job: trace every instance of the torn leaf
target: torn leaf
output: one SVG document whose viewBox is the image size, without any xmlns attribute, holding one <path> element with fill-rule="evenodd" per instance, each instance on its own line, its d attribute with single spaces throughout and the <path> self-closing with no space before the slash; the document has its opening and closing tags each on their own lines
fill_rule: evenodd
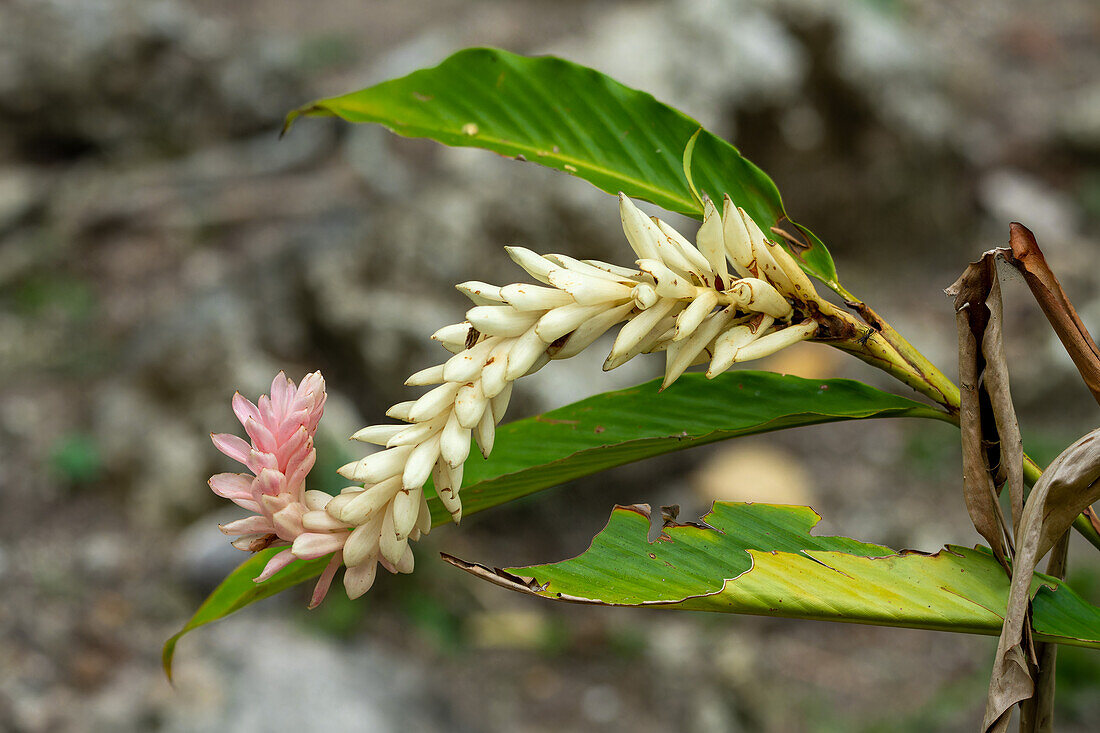
<svg viewBox="0 0 1100 733">
<path fill-rule="evenodd" d="M 590 604 L 670 608 L 839 621 L 995 635 L 1001 630 L 1010 580 L 987 550 L 950 546 L 933 555 L 893 549 L 844 537 L 815 536 L 810 533 L 820 517 L 809 507 L 717 502 L 701 523 L 668 524 L 656 540 L 649 542 L 650 517 L 647 506 L 616 507 L 606 527 L 594 538 L 591 547 L 577 558 L 552 564 L 497 570 L 445 556 L 447 561 L 479 577 L 513 590 L 549 599 Z M 1034 601 L 1036 639 L 1100 648 L 1100 609 L 1088 603 L 1061 581 L 1035 573 L 1026 592 Z"/>
</svg>

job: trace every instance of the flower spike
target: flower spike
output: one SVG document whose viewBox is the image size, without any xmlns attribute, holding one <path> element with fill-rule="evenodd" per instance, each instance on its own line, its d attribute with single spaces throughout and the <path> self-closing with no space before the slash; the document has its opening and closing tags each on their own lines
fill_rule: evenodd
<svg viewBox="0 0 1100 733">
<path fill-rule="evenodd" d="M 641 353 L 666 351 L 665 389 L 693 364 L 707 363 L 711 379 L 738 362 L 763 357 L 789 345 L 813 337 L 819 325 L 811 317 L 821 304 L 810 282 L 787 252 L 766 238 L 758 225 L 726 196 L 722 214 L 708 198 L 696 246 L 661 220 L 647 216 L 622 194 L 619 203 L 624 232 L 637 258 L 637 269 L 559 254 L 540 255 L 522 247 L 506 247 L 509 256 L 540 284 L 520 283 L 498 286 L 473 280 L 456 286 L 474 302 L 463 323 L 442 327 L 432 336 L 454 355 L 441 364 L 414 373 L 405 385 L 431 387 L 417 399 L 399 403 L 386 413 L 400 424 L 367 426 L 352 437 L 385 448 L 340 469 L 341 475 L 362 483 L 326 504 L 332 525 L 311 519 L 311 527 L 354 527 L 344 544 L 345 584 L 350 594 L 362 593 L 374 580 L 377 563 L 393 572 L 408 572 L 414 566 L 409 542 L 430 530 L 431 519 L 423 486 L 430 476 L 444 508 L 457 523 L 462 517 L 462 470 L 475 439 L 480 453 L 488 458 L 516 380 L 541 368 L 550 360 L 574 356 L 624 321 L 603 368 L 615 368 Z M 218 488 L 227 495 L 238 495 L 238 485 L 223 481 Z M 327 547 L 320 539 L 300 544 L 314 552 Z M 242 445 L 225 444 L 225 449 L 244 457 Z"/>
</svg>

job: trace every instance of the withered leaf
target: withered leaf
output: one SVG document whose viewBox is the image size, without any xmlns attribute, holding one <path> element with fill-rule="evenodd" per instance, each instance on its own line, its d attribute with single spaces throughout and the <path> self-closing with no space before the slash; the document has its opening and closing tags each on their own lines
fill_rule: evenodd
<svg viewBox="0 0 1100 733">
<path fill-rule="evenodd" d="M 1003 487 L 1008 486 L 1014 524 L 1017 525 L 1023 505 L 1023 450 L 1017 421 L 1011 399 L 1007 366 L 1003 347 L 1000 287 L 996 269 L 997 250 L 985 253 L 979 261 L 971 264 L 947 292 L 954 295 L 959 348 L 960 412 L 964 476 L 964 498 L 974 526 L 989 544 L 998 560 L 1007 569 L 1012 550 L 1012 535 L 1001 511 L 998 496 Z"/>
<path fill-rule="evenodd" d="M 1010 239 L 1011 253 L 1006 253 L 1006 260 L 1020 271 L 1032 293 L 1069 354 L 1094 398 L 1100 403 L 1100 350 L 1084 325 L 1053 272 L 1047 263 L 1031 231 L 1021 224 L 1015 222 L 1010 225 Z"/>
<path fill-rule="evenodd" d="M 1020 727 L 1021 733 L 1051 733 L 1053 729 L 1053 707 L 1055 691 L 1055 675 L 1058 644 L 1050 642 L 1037 642 L 1035 646 L 1035 655 L 1038 667 L 1038 675 L 1034 694 L 1031 699 L 1021 705 Z M 1046 574 L 1061 579 L 1065 578 L 1070 534 L 1067 530 L 1059 539 L 1051 553 L 1046 570 Z"/>
<path fill-rule="evenodd" d="M 995 659 L 983 725 L 984 730 L 1000 733 L 1008 728 L 1012 705 L 1031 698 L 1035 690 L 1032 673 L 1036 662 L 1024 631 L 1029 627 L 1029 592 L 1032 575 L 1039 561 L 1064 535 L 1078 514 L 1100 498 L 1100 428 L 1084 436 L 1068 448 L 1049 466 L 1033 489 L 1025 505 L 1017 532 L 1017 544 L 1006 614 Z"/>
</svg>

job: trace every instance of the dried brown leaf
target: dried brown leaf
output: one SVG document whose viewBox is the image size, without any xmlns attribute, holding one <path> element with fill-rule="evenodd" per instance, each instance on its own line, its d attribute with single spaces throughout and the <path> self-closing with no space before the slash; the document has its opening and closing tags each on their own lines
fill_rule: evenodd
<svg viewBox="0 0 1100 733">
<path fill-rule="evenodd" d="M 1038 676 L 1035 693 L 1031 699 L 1032 704 L 1027 708 L 1021 707 L 1021 732 L 1026 733 L 1051 733 L 1053 729 L 1053 713 L 1054 707 L 1056 660 L 1058 644 L 1050 642 L 1041 642 L 1036 644 L 1036 657 L 1038 661 Z M 1060 579 L 1065 579 L 1070 534 L 1067 530 L 1059 539 L 1051 553 L 1046 570 L 1047 574 Z"/>
<path fill-rule="evenodd" d="M 1055 459 L 1036 484 L 1026 502 L 1016 535 L 1018 539 L 1005 618 L 994 663 L 983 729 L 997 733 L 1007 730 L 1012 706 L 1035 695 L 1034 671 L 1041 660 L 1036 659 L 1025 631 L 1030 628 L 1029 593 L 1032 575 L 1038 563 L 1063 537 L 1078 514 L 1100 498 L 1100 428 L 1078 440 Z M 1034 725 L 1042 724 L 1045 717 L 1041 704 L 1027 714 Z M 1052 566 L 1056 571 L 1064 569 L 1064 561 L 1054 558 Z M 1053 686 L 1051 676 L 1045 684 Z M 1040 672 L 1040 684 L 1045 683 Z"/>
<path fill-rule="evenodd" d="M 1094 398 L 1100 403 L 1100 351 L 1069 300 L 1038 246 L 1033 233 L 1021 224 L 1015 222 L 1010 225 L 1010 238 L 1011 254 L 1006 254 L 1006 260 L 1020 271 L 1032 293 L 1069 354 Z"/>
<path fill-rule="evenodd" d="M 947 292 L 954 295 L 959 344 L 960 414 L 964 475 L 964 498 L 974 526 L 990 545 L 999 562 L 1007 569 L 1012 550 L 1012 536 L 1001 510 L 997 497 L 1004 486 L 1008 485 L 1014 522 L 1018 520 L 1023 507 L 1022 445 L 1009 389 L 1008 372 L 1002 341 L 1002 317 L 1000 289 L 996 268 L 996 251 L 989 251 L 977 262 L 971 264 Z"/>
</svg>

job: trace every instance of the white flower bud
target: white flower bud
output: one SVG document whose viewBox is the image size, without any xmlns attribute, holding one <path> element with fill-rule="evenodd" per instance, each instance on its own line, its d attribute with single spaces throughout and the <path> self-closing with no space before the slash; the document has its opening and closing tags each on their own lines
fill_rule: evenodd
<svg viewBox="0 0 1100 733">
<path fill-rule="evenodd" d="M 326 509 L 329 514 L 340 520 L 352 525 L 361 525 L 381 516 L 380 510 L 387 506 L 402 487 L 402 477 L 398 474 L 386 480 L 375 484 L 357 493 L 339 507 L 335 507 L 331 504 Z"/>
<path fill-rule="evenodd" d="M 373 425 L 362 428 L 351 436 L 352 440 L 383 446 L 398 433 L 410 426 L 395 423 L 394 425 Z"/>
<path fill-rule="evenodd" d="M 316 532 L 324 532 L 341 530 L 347 528 L 347 524 L 335 519 L 323 510 L 312 510 L 304 513 L 302 517 L 302 522 L 303 526 L 307 531 Z"/>
<path fill-rule="evenodd" d="M 468 281 L 455 286 L 457 290 L 467 296 L 476 305 L 492 305 L 505 302 L 501 292 L 501 288 L 479 281 Z"/>
<path fill-rule="evenodd" d="M 569 335 L 559 350 L 552 355 L 552 359 L 562 359 L 571 357 L 579 353 L 590 345 L 614 325 L 626 319 L 634 309 L 634 302 L 629 302 L 604 312 L 586 321 Z"/>
<path fill-rule="evenodd" d="M 613 301 L 622 301 L 633 297 L 632 287 L 623 283 L 612 280 L 585 274 L 559 267 L 551 270 L 548 276 L 551 284 L 568 292 L 581 305 L 597 305 Z"/>
<path fill-rule="evenodd" d="M 430 509 L 427 500 L 427 495 L 425 491 L 421 490 L 420 507 L 415 528 L 415 532 L 422 535 L 429 535 L 432 525 L 432 519 Z"/>
<path fill-rule="evenodd" d="M 393 501 L 394 531 L 398 539 L 406 539 L 416 527 L 417 520 L 421 505 L 422 490 L 420 486 L 414 488 L 401 491 L 396 494 Z"/>
<path fill-rule="evenodd" d="M 457 489 L 448 489 L 438 491 L 438 496 L 444 508 L 451 515 L 453 523 L 459 524 L 462 514 L 462 506 Z"/>
<path fill-rule="evenodd" d="M 520 311 L 543 311 L 573 302 L 573 297 L 559 289 L 543 287 L 524 283 L 505 286 L 500 289 L 502 295 L 508 304 Z"/>
<path fill-rule="evenodd" d="M 414 447 L 407 459 L 402 476 L 402 486 L 406 492 L 423 485 L 431 474 L 432 469 L 440 455 L 440 435 L 436 434 Z"/>
<path fill-rule="evenodd" d="M 694 333 L 696 329 L 711 312 L 718 303 L 718 294 L 712 290 L 703 290 L 684 310 L 677 318 L 676 327 L 673 337 L 673 341 L 682 341 Z"/>
<path fill-rule="evenodd" d="M 779 244 L 773 240 L 767 238 L 766 243 L 773 257 L 791 283 L 793 289 L 788 291 L 787 295 L 801 302 L 820 302 L 816 289 L 809 278 L 791 255 Z"/>
<path fill-rule="evenodd" d="M 535 279 L 543 283 L 549 284 L 548 275 L 549 271 L 556 266 L 550 261 L 528 249 L 516 246 L 504 247 L 511 259 Z"/>
<path fill-rule="evenodd" d="M 513 387 L 513 383 L 510 382 L 499 394 L 491 399 L 490 404 L 494 419 L 496 423 L 500 423 L 504 416 L 508 407 Z"/>
<path fill-rule="evenodd" d="M 642 312 L 626 323 L 620 330 L 605 364 L 605 370 L 610 368 L 606 364 L 615 362 L 619 359 L 629 354 L 628 359 L 640 352 L 638 348 L 645 337 L 649 335 L 660 321 L 678 304 L 675 300 L 665 299 L 653 307 Z M 616 366 L 626 361 L 618 362 Z"/>
<path fill-rule="evenodd" d="M 392 572 L 410 572 L 415 561 L 408 543 L 429 532 L 432 521 L 423 486 L 431 475 L 440 502 L 456 523 L 462 517 L 461 480 L 473 437 L 483 457 L 490 455 L 516 379 L 539 370 L 553 358 L 566 358 L 582 351 L 613 326 L 625 320 L 603 368 L 615 368 L 637 354 L 666 351 L 665 388 L 692 365 L 710 361 L 708 376 L 713 376 L 735 362 L 764 355 L 813 334 L 817 326 L 812 320 L 776 331 L 775 318 L 790 320 L 799 304 L 816 295 L 794 260 L 726 198 L 724 222 L 711 201 L 704 202 L 704 222 L 698 233 L 699 249 L 662 221 L 646 217 L 632 202 L 621 196 L 620 211 L 627 236 L 639 257 L 639 270 L 557 254 L 543 257 L 521 247 L 508 247 L 509 255 L 537 280 L 549 286 L 515 284 L 499 287 L 473 280 L 457 287 L 476 304 L 467 314 L 468 322 L 442 328 L 433 335 L 455 354 L 443 364 L 421 370 L 406 380 L 409 386 L 437 385 L 418 399 L 393 406 L 387 414 L 410 425 L 372 425 L 354 434 L 356 439 L 386 445 L 387 449 L 341 468 L 341 474 L 368 484 L 364 490 L 353 487 L 334 499 L 315 497 L 305 511 L 276 520 L 310 529 L 302 547 L 314 554 L 329 550 L 329 532 L 345 538 L 348 592 L 360 593 L 372 583 L 377 561 Z M 728 256 L 741 278 L 730 282 Z M 262 501 L 281 511 L 277 497 L 264 497 Z"/>
<path fill-rule="evenodd" d="M 514 381 L 525 375 L 539 358 L 546 350 L 549 344 L 543 340 L 536 327 L 514 341 L 508 353 L 505 374 L 505 379 L 509 382 Z"/>
<path fill-rule="evenodd" d="M 397 573 L 408 574 L 414 571 L 414 555 L 411 549 L 406 542 L 404 553 L 399 561 L 394 564 L 394 569 Z"/>
<path fill-rule="evenodd" d="M 420 370 L 409 377 L 404 384 L 407 386 L 427 386 L 440 384 L 444 382 L 444 365 L 440 364 Z"/>
<path fill-rule="evenodd" d="M 631 247 L 640 259 L 660 260 L 658 232 L 650 219 L 634 205 L 632 201 L 620 192 L 619 196 L 620 214 L 624 232 Z"/>
<path fill-rule="evenodd" d="M 806 321 L 797 325 L 787 327 L 764 336 L 739 350 L 737 357 L 737 361 L 748 361 L 765 357 L 775 353 L 782 349 L 809 338 L 816 332 L 818 325 L 816 321 Z"/>
<path fill-rule="evenodd" d="M 384 559 L 395 565 L 401 560 L 408 548 L 408 539 L 397 537 L 394 527 L 393 506 L 392 502 L 383 519 L 379 535 L 379 552 Z"/>
<path fill-rule="evenodd" d="M 478 424 L 475 434 L 479 450 L 484 458 L 488 458 L 492 450 L 495 439 L 495 424 L 493 415 L 491 409 L 487 409 Z M 467 441 L 467 448 L 469 444 Z"/>
<path fill-rule="evenodd" d="M 534 324 L 542 314 L 538 311 L 520 311 L 509 305 L 498 305 L 496 306 L 476 306 L 467 312 L 467 320 L 482 333 L 490 336 L 511 337 L 519 336 Z"/>
<path fill-rule="evenodd" d="M 631 287 L 637 283 L 630 277 L 616 274 L 607 269 L 597 267 L 586 262 L 563 254 L 552 254 L 545 257 L 562 268 L 583 275 L 625 285 Z"/>
<path fill-rule="evenodd" d="M 654 277 L 656 293 L 665 298 L 681 299 L 694 297 L 698 290 L 685 276 L 678 275 L 659 261 L 647 259 L 638 260 L 639 268 L 644 272 Z"/>
<path fill-rule="evenodd" d="M 440 450 L 442 458 L 452 468 L 462 465 L 468 456 L 470 449 L 471 430 L 462 426 L 459 422 L 456 412 L 452 411 L 446 425 L 441 435 Z"/>
<path fill-rule="evenodd" d="M 757 268 L 756 276 L 773 284 L 778 290 L 789 293 L 794 291 L 793 285 L 774 258 L 766 242 L 767 238 L 756 223 L 744 210 L 739 208 L 738 211 L 749 233 L 753 254 Z"/>
<path fill-rule="evenodd" d="M 324 510 L 328 504 L 334 497 L 326 492 L 317 490 L 306 490 L 303 495 L 303 502 L 307 508 L 312 511 L 317 510 Z M 357 490 L 360 487 L 351 487 Z"/>
<path fill-rule="evenodd" d="M 430 337 L 440 342 L 445 348 L 453 353 L 456 353 L 465 349 L 465 345 L 469 335 L 471 327 L 469 323 L 462 323 L 445 326 L 437 331 Z"/>
<path fill-rule="evenodd" d="M 448 378 L 448 383 L 439 386 L 422 395 L 409 410 L 409 419 L 415 422 L 422 422 L 435 417 L 448 408 L 452 403 L 460 385 L 457 379 L 453 381 Z"/>
<path fill-rule="evenodd" d="M 650 308 L 656 304 L 660 297 L 652 286 L 646 283 L 640 283 L 634 289 L 634 299 L 633 303 L 637 306 L 639 310 L 644 310 Z"/>
<path fill-rule="evenodd" d="M 481 374 L 482 390 L 486 397 L 492 398 L 502 390 L 508 384 L 507 373 L 510 353 L 517 340 L 514 339 L 505 339 L 493 350 L 486 362 Z"/>
<path fill-rule="evenodd" d="M 461 488 L 464 466 L 460 464 L 453 468 L 448 466 L 445 462 L 439 462 L 433 469 L 432 477 L 437 494 L 445 492 L 452 492 L 457 494 Z"/>
<path fill-rule="evenodd" d="M 348 597 L 353 600 L 358 598 L 365 594 L 372 586 L 376 577 L 377 569 L 377 562 L 371 561 L 346 569 L 343 580 Z"/>
<path fill-rule="evenodd" d="M 326 512 L 335 517 L 339 518 L 345 506 L 362 493 L 363 489 L 361 485 L 354 487 L 348 487 L 356 490 L 353 493 L 346 490 L 339 495 L 331 499 L 327 504 L 325 508 Z M 355 523 L 348 522 L 350 525 Z"/>
<path fill-rule="evenodd" d="M 347 464 L 338 469 L 338 473 L 349 480 L 367 483 L 378 483 L 392 476 L 400 474 L 403 470 L 405 461 L 413 448 L 409 446 L 399 446 L 374 453 L 358 461 Z"/>
<path fill-rule="evenodd" d="M 398 403 L 394 405 L 386 411 L 385 415 L 393 419 L 403 420 L 408 421 L 411 408 L 415 405 L 416 400 L 411 400 Z"/>
<path fill-rule="evenodd" d="M 757 278 L 745 278 L 737 281 L 729 291 L 739 306 L 752 311 L 764 313 L 778 319 L 789 318 L 793 311 L 789 302 L 770 284 Z"/>
<path fill-rule="evenodd" d="M 467 382 L 477 378 L 485 364 L 491 352 L 500 342 L 500 337 L 490 336 L 490 337 L 455 355 L 444 364 L 444 376 L 448 382 Z"/>
<path fill-rule="evenodd" d="M 472 429 L 476 426 L 489 402 L 481 390 L 480 380 L 460 386 L 458 390 L 454 402 L 454 412 L 461 427 Z"/>
<path fill-rule="evenodd" d="M 447 412 L 445 411 L 425 421 L 404 426 L 403 429 L 388 440 L 385 447 L 408 446 L 414 446 L 438 433 L 446 423 Z"/>
<path fill-rule="evenodd" d="M 709 263 L 710 269 L 721 282 L 715 281 L 714 286 L 720 289 L 725 289 L 729 280 L 723 234 L 723 223 L 711 199 L 706 198 L 704 202 L 704 221 L 697 233 L 697 241 L 699 250 Z"/>
<path fill-rule="evenodd" d="M 587 259 L 581 261 L 596 268 L 620 277 L 624 281 L 633 281 L 642 275 L 639 271 L 616 265 L 595 260 Z"/>
<path fill-rule="evenodd" d="M 723 226 L 723 237 L 725 250 L 729 258 L 733 262 L 735 269 L 741 277 L 756 276 L 756 265 L 749 233 L 738 209 L 734 207 L 733 203 L 727 193 L 724 197 Z"/>
<path fill-rule="evenodd" d="M 545 314 L 538 322 L 535 327 L 536 332 L 541 340 L 548 345 L 573 331 L 589 319 L 594 317 L 606 309 L 606 304 L 586 305 L 575 303 L 554 309 Z M 509 373 L 515 373 L 510 368 Z"/>
<path fill-rule="evenodd" d="M 543 351 L 536 360 L 523 376 L 528 376 L 537 372 L 550 362 L 550 358 L 547 352 Z"/>
<path fill-rule="evenodd" d="M 667 356 L 665 377 L 662 386 L 662 390 L 666 388 L 682 375 L 685 370 L 694 363 L 718 334 L 728 326 L 736 316 L 736 310 L 732 307 L 728 307 L 713 314 L 700 324 L 688 338 L 676 344 L 677 349 L 670 346 Z"/>
<path fill-rule="evenodd" d="M 376 518 L 356 527 L 347 538 L 343 551 L 345 565 L 349 568 L 353 568 L 363 564 L 374 564 L 373 559 L 377 557 L 379 549 L 380 530 L 382 525 L 383 515 L 379 514 Z"/>
<path fill-rule="evenodd" d="M 713 278 L 714 274 L 708 261 L 698 249 L 678 232 L 665 222 L 659 219 L 653 219 L 669 243 L 670 247 L 674 248 L 680 252 L 687 263 L 687 271 L 694 275 L 704 284 L 713 285 Z"/>
<path fill-rule="evenodd" d="M 730 368 L 737 360 L 738 351 L 766 333 L 774 321 L 772 317 L 761 313 L 754 322 L 738 325 L 722 333 L 715 341 L 712 360 L 706 373 L 707 379 L 712 379 Z"/>
</svg>

